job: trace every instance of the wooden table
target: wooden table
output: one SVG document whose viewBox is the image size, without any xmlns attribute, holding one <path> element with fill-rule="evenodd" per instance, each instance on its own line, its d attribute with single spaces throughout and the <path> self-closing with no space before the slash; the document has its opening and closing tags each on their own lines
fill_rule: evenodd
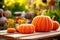
<svg viewBox="0 0 60 40">
<path fill-rule="evenodd" d="M 7 31 L 6 30 L 2 30 L 1 32 L 0 30 L 0 38 L 3 38 L 7 40 L 31 40 L 44 39 L 53 37 L 58 36 L 60 35 L 60 31 L 56 31 L 46 32 L 36 32 L 32 34 L 26 34 L 14 33 L 7 33 Z"/>
</svg>

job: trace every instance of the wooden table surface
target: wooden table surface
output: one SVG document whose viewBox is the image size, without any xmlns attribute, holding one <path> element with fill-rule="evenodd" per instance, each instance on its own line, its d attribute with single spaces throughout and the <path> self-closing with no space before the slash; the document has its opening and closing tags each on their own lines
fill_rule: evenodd
<svg viewBox="0 0 60 40">
<path fill-rule="evenodd" d="M 0 38 L 4 38 L 10 40 L 27 40 L 25 39 L 30 40 L 36 39 L 34 40 L 38 39 L 42 39 L 45 38 L 54 37 L 60 35 L 60 31 L 56 31 L 46 32 L 36 32 L 32 34 L 26 34 L 14 33 L 7 33 L 7 30 L 4 30 L 0 31 Z"/>
</svg>

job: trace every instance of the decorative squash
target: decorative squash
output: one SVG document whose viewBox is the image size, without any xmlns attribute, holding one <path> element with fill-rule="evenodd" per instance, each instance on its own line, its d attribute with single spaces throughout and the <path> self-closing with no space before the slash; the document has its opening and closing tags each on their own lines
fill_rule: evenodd
<svg viewBox="0 0 60 40">
<path fill-rule="evenodd" d="M 14 28 L 8 28 L 7 31 L 8 33 L 12 33 L 16 32 L 16 29 Z"/>
<path fill-rule="evenodd" d="M 38 32 L 48 32 L 52 30 L 53 26 L 52 19 L 51 21 L 50 17 L 42 15 L 40 16 L 38 16 L 33 19 L 32 24 L 34 25 L 36 29 L 34 29 Z"/>
<path fill-rule="evenodd" d="M 3 26 L 5 23 L 7 19 L 6 17 L 3 17 L 4 10 L 2 9 L 0 9 L 0 26 Z"/>
<path fill-rule="evenodd" d="M 7 19 L 6 17 L 1 17 L 0 20 L 0 25 L 4 25 L 6 23 Z"/>
<path fill-rule="evenodd" d="M 31 24 L 21 24 L 18 30 L 20 33 L 27 34 L 34 33 L 35 29 L 35 27 Z"/>
<path fill-rule="evenodd" d="M 59 27 L 59 22 L 55 21 L 53 21 L 53 30 L 57 30 Z"/>
<path fill-rule="evenodd" d="M 4 12 L 4 16 L 7 18 L 10 18 L 12 15 L 11 11 L 7 10 Z"/>
</svg>

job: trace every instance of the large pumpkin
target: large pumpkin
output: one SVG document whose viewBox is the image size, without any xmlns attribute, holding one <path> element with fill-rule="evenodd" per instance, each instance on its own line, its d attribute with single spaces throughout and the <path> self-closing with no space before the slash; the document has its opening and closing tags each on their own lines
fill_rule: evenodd
<svg viewBox="0 0 60 40">
<path fill-rule="evenodd" d="M 53 24 L 51 18 L 47 16 L 41 15 L 42 16 L 38 16 L 33 19 L 32 23 L 35 27 L 35 30 L 38 32 L 48 32 L 52 30 L 53 26 Z"/>
<path fill-rule="evenodd" d="M 53 30 L 57 30 L 59 27 L 59 22 L 55 21 L 53 21 Z"/>
<path fill-rule="evenodd" d="M 31 24 L 21 24 L 18 29 L 19 32 L 25 34 L 29 34 L 34 32 L 35 31 L 35 27 Z"/>
</svg>

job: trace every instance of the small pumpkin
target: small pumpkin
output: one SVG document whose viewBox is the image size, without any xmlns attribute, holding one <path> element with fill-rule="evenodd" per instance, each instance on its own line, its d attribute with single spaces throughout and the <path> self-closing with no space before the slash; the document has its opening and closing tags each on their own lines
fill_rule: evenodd
<svg viewBox="0 0 60 40">
<path fill-rule="evenodd" d="M 12 33 L 16 32 L 16 29 L 14 28 L 8 28 L 7 31 L 7 33 Z"/>
<path fill-rule="evenodd" d="M 59 27 L 59 22 L 55 21 L 53 21 L 53 30 L 57 30 Z"/>
<path fill-rule="evenodd" d="M 34 33 L 35 29 L 35 27 L 31 24 L 21 24 L 19 27 L 18 31 L 21 33 L 26 34 Z"/>
<path fill-rule="evenodd" d="M 48 32 L 52 30 L 53 26 L 53 24 L 51 18 L 48 16 L 40 15 L 42 16 L 37 16 L 33 19 L 32 24 L 34 25 L 37 32 Z"/>
</svg>

